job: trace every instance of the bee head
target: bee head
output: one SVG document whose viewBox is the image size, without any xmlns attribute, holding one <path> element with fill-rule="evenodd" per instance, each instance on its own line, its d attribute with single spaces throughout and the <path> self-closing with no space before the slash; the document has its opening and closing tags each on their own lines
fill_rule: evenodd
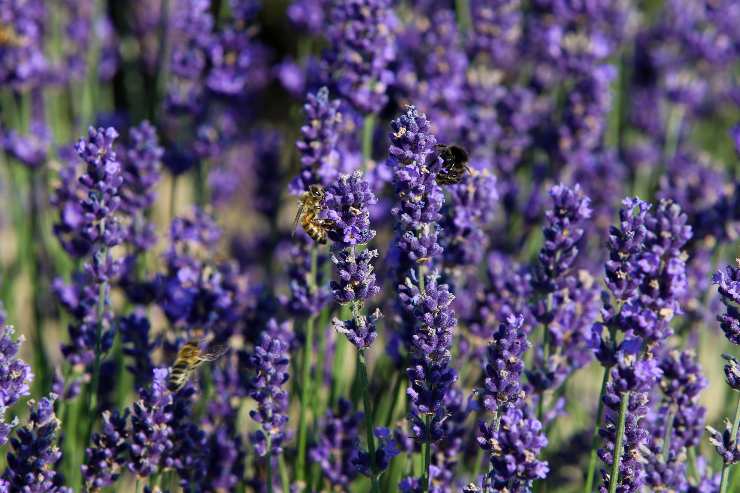
<svg viewBox="0 0 740 493">
<path fill-rule="evenodd" d="M 448 151 L 453 157 L 456 162 L 467 162 L 469 158 L 466 150 L 461 147 L 457 145 L 448 145 Z"/>
<path fill-rule="evenodd" d="M 323 188 L 319 185 L 318 184 L 314 184 L 309 186 L 309 193 L 312 197 L 316 199 L 320 199 L 324 197 L 324 192 Z"/>
</svg>

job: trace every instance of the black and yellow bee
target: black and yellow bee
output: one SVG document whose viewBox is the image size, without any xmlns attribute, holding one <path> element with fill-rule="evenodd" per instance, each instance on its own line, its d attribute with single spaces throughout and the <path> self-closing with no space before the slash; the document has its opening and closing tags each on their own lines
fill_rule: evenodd
<svg viewBox="0 0 740 493">
<path fill-rule="evenodd" d="M 438 155 L 442 160 L 442 170 L 436 175 L 436 182 L 440 185 L 449 185 L 461 183 L 465 173 L 470 173 L 470 169 L 468 165 L 468 154 L 461 146 L 453 145 L 437 144 L 436 149 Z"/>
<path fill-rule="evenodd" d="M 205 350 L 201 350 L 202 341 L 192 340 L 184 344 L 179 350 L 175 361 L 170 370 L 167 385 L 167 389 L 173 393 L 179 391 L 187 382 L 191 376 L 199 366 L 206 362 L 215 361 L 225 354 L 228 348 L 223 345 L 208 345 Z"/>
<path fill-rule="evenodd" d="M 323 207 L 325 193 L 322 187 L 318 184 L 310 185 L 308 191 L 303 194 L 300 200 L 299 208 L 294 221 L 294 231 L 299 221 L 305 232 L 315 241 L 321 244 L 326 243 L 329 231 L 332 226 L 332 222 L 328 220 L 319 218 L 320 213 Z"/>
</svg>

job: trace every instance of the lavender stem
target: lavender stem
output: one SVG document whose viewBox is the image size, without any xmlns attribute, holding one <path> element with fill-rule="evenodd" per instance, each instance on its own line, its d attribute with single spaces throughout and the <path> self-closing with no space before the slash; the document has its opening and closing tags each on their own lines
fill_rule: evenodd
<svg viewBox="0 0 740 493">
<path fill-rule="evenodd" d="M 316 316 L 310 316 L 306 321 L 304 346 L 301 376 L 300 412 L 299 416 L 298 437 L 298 454 L 296 468 L 296 480 L 305 482 L 306 474 L 307 422 L 308 401 L 310 394 L 309 390 L 311 385 L 311 358 L 313 346 L 313 336 L 315 320 Z M 309 287 L 316 290 L 316 282 L 318 255 L 317 245 L 313 245 L 311 251 L 311 268 L 308 281 Z"/>
<path fill-rule="evenodd" d="M 465 35 L 470 29 L 472 22 L 470 10 L 469 1 L 467 0 L 455 0 L 455 8 L 457 15 L 457 19 L 458 27 L 462 35 Z"/>
<path fill-rule="evenodd" d="M 422 492 L 429 492 L 431 458 L 431 415 L 427 414 L 425 417 L 426 440 L 423 446 L 424 454 L 424 462 L 423 479 Z"/>
<path fill-rule="evenodd" d="M 595 424 L 592 433 L 590 458 L 586 481 L 584 487 L 584 493 L 592 493 L 597 460 L 597 451 L 599 439 L 599 434 L 600 424 L 603 417 L 604 405 L 603 400 L 609 379 L 609 368 L 604 368 L 601 387 L 598 402 L 597 412 Z"/>
<path fill-rule="evenodd" d="M 723 463 L 721 474 L 720 487 L 720 493 L 726 493 L 728 488 L 729 482 L 729 475 L 732 464 Z M 738 398 L 734 420 L 731 432 L 731 438 L 734 444 L 737 442 L 737 436 L 738 430 L 740 423 L 740 398 Z"/>
<path fill-rule="evenodd" d="M 616 493 L 618 484 L 619 474 L 619 467 L 621 462 L 621 458 L 623 450 L 623 445 L 626 419 L 628 408 L 630 392 L 624 392 L 621 397 L 620 409 L 618 423 L 615 446 L 613 456 L 613 460 L 609 484 L 609 493 Z"/>
<path fill-rule="evenodd" d="M 368 445 L 368 451 L 370 462 L 370 474 L 372 485 L 372 493 L 379 493 L 379 487 L 375 460 L 376 450 L 375 446 L 372 408 L 370 404 L 365 350 L 358 348 L 357 357 L 357 365 L 359 374 L 360 384 L 362 390 L 366 427 L 366 433 Z"/>
<path fill-rule="evenodd" d="M 363 121 L 362 140 L 362 156 L 363 158 L 362 167 L 363 172 L 368 170 L 368 164 L 372 157 L 372 152 L 373 136 L 375 124 L 375 115 L 371 113 L 366 116 Z"/>
</svg>

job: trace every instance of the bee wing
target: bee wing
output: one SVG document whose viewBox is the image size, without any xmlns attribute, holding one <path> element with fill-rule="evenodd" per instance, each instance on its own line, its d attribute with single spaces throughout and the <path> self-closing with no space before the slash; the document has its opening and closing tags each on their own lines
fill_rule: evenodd
<svg viewBox="0 0 740 493">
<path fill-rule="evenodd" d="M 294 239 L 296 230 L 297 230 L 298 224 L 303 213 L 305 208 L 305 200 L 301 198 L 300 204 L 295 217 L 294 219 L 292 231 L 292 239 L 293 237 Z"/>
<path fill-rule="evenodd" d="M 217 360 L 223 356 L 228 350 L 228 346 L 220 344 L 208 347 L 199 357 L 204 361 L 213 361 Z"/>
</svg>

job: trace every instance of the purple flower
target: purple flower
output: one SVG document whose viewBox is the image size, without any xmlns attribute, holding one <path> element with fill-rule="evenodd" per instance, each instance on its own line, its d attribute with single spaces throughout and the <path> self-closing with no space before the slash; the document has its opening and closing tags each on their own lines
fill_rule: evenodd
<svg viewBox="0 0 740 493">
<path fill-rule="evenodd" d="M 350 342 L 359 349 L 365 349 L 369 348 L 377 337 L 377 322 L 381 317 L 381 313 L 378 308 L 368 316 L 363 315 L 356 309 L 354 316 L 351 319 L 344 321 L 334 317 L 332 324 L 335 331 L 345 335 Z"/>
<path fill-rule="evenodd" d="M 714 284 L 718 286 L 718 290 L 720 298 L 726 309 L 725 313 L 717 317 L 720 323 L 720 326 L 728 340 L 733 344 L 740 345 L 740 260 L 737 268 L 730 265 L 726 266 L 725 271 L 721 270 L 714 274 L 713 279 Z"/>
<path fill-rule="evenodd" d="M 488 55 L 493 66 L 509 68 L 516 61 L 519 51 L 519 43 L 523 33 L 522 13 L 520 0 L 495 0 L 491 2 L 483 0 L 473 0 L 470 5 L 472 22 L 472 30 L 470 43 L 475 51 Z"/>
<path fill-rule="evenodd" d="M 279 455 L 282 451 L 282 443 L 286 436 L 286 428 L 288 420 L 288 391 L 283 387 L 289 377 L 289 343 L 281 336 L 287 330 L 275 320 L 271 318 L 262 334 L 259 343 L 255 348 L 249 359 L 249 366 L 255 375 L 251 385 L 250 395 L 257 403 L 257 409 L 250 411 L 250 417 L 262 426 L 261 428 L 250 437 L 256 452 L 260 457 L 268 454 Z"/>
<path fill-rule="evenodd" d="M 388 468 L 393 458 L 399 454 L 396 439 L 388 428 L 381 427 L 376 427 L 373 431 L 376 441 L 375 460 L 374 462 L 376 474 L 380 474 Z M 369 453 L 361 450 L 359 453 L 354 454 L 352 460 L 353 467 L 366 476 L 371 476 L 371 463 Z"/>
<path fill-rule="evenodd" d="M 497 429 L 482 422 L 480 426 L 480 434 L 477 440 L 481 448 L 489 454 L 491 467 L 490 475 L 487 479 L 495 490 L 508 487 L 509 491 L 522 492 L 529 491 L 532 481 L 545 478 L 549 471 L 548 463 L 536 458 L 547 445 L 547 439 L 543 432 L 541 423 L 537 419 L 526 417 L 519 408 L 514 407 L 510 409 L 501 416 L 500 423 Z"/>
<path fill-rule="evenodd" d="M 387 101 L 387 89 L 393 81 L 393 73 L 388 67 L 395 59 L 394 27 L 396 20 L 389 0 L 349 0 L 335 3 L 331 11 L 328 24 L 328 37 L 331 48 L 327 55 L 328 72 L 335 83 L 340 95 L 348 101 L 361 113 L 376 113 L 384 107 Z"/>
<path fill-rule="evenodd" d="M 104 325 L 101 335 L 101 349 L 104 353 L 111 347 L 113 340 L 113 331 L 109 330 L 111 317 L 109 289 L 105 289 L 103 295 L 105 296 L 103 318 L 99 321 L 97 310 L 100 292 L 95 282 L 87 271 L 74 275 L 70 284 L 65 284 L 63 280 L 58 278 L 54 280 L 52 288 L 61 305 L 72 316 L 67 327 L 70 342 L 61 346 L 63 356 L 73 365 L 82 365 L 86 367 L 92 364 L 96 347 L 98 322 Z"/>
<path fill-rule="evenodd" d="M 122 169 L 123 180 L 120 191 L 121 199 L 121 209 L 130 214 L 151 207 L 155 198 L 154 188 L 160 179 L 161 165 L 161 160 L 164 151 L 160 145 L 155 128 L 146 120 L 136 127 L 130 128 L 130 144 L 125 151 Z"/>
<path fill-rule="evenodd" d="M 436 442 L 443 437 L 442 423 L 446 418 L 444 399 L 457 378 L 457 373 L 450 367 L 452 339 L 457 321 L 451 307 L 454 298 L 447 285 L 438 283 L 438 274 L 434 272 L 426 276 L 424 291 L 420 290 L 409 278 L 400 295 L 407 311 L 413 314 L 415 325 L 411 332 L 409 349 L 412 364 L 407 369 L 409 384 L 407 391 L 410 403 L 410 412 L 409 419 L 415 439 L 421 442 L 426 441 L 429 434 L 432 442 Z M 425 417 L 431 417 L 430 429 L 426 430 Z"/>
<path fill-rule="evenodd" d="M 622 394 L 629 392 L 628 410 L 625 423 L 623 448 L 619 469 L 619 484 L 624 492 L 638 492 L 645 480 L 645 472 L 642 462 L 642 450 L 646 445 L 649 434 L 644 422 L 647 411 L 648 397 L 647 393 L 663 374 L 655 359 L 638 359 L 635 355 L 620 353 L 616 365 L 611 369 L 610 378 L 603 401 L 605 407 L 604 422 L 599 432 L 603 441 L 598 453 L 606 468 L 602 470 L 602 482 L 600 486 L 601 493 L 608 493 L 610 481 L 617 479 L 609 477 L 610 467 L 614 460 L 614 451 Z"/>
<path fill-rule="evenodd" d="M 6 2 L 0 7 L 0 36 L 3 40 L 2 47 L 2 58 L 0 62 L 0 83 L 15 89 L 22 89 L 39 86 L 45 81 L 48 71 L 48 62 L 44 54 L 44 22 L 47 14 L 44 2 L 36 0 L 27 1 L 23 0 L 11 0 Z"/>
<path fill-rule="evenodd" d="M 93 434 L 92 441 L 92 446 L 86 449 L 86 462 L 81 467 L 82 474 L 87 488 L 93 491 L 115 484 L 125 466 L 126 456 L 128 452 L 128 432 L 127 428 L 128 410 L 122 415 L 115 410 L 112 415 L 110 411 L 103 412 L 101 431 Z"/>
<path fill-rule="evenodd" d="M 4 445 L 7 441 L 9 432 L 15 423 L 4 423 L 5 413 L 21 398 L 30 395 L 29 385 L 33 378 L 30 366 L 17 356 L 21 344 L 24 340 L 23 335 L 14 341 L 12 337 L 15 330 L 10 326 L 3 325 L 0 329 L 0 445 Z"/>
<path fill-rule="evenodd" d="M 726 381 L 729 386 L 734 390 L 740 390 L 740 362 L 733 356 L 726 354 L 721 355 L 727 362 L 724 366 L 724 372 L 726 377 Z"/>
<path fill-rule="evenodd" d="M 406 270 L 415 264 L 426 264 L 443 252 L 438 242 L 438 222 L 441 218 L 440 210 L 444 201 L 444 196 L 435 178 L 441 162 L 435 151 L 436 139 L 429 131 L 429 121 L 412 106 L 408 106 L 403 114 L 391 122 L 392 131 L 390 136 L 389 165 L 393 171 L 393 182 L 398 201 L 391 211 L 396 218 L 397 247 L 403 256 L 399 262 L 403 276 Z"/>
<path fill-rule="evenodd" d="M 493 335 L 488 345 L 485 365 L 483 369 L 484 380 L 481 395 L 485 407 L 489 412 L 500 415 L 523 399 L 524 393 L 520 380 L 524 369 L 523 355 L 529 349 L 529 343 L 522 327 L 524 318 L 511 315 L 502 323 Z"/>
<path fill-rule="evenodd" d="M 353 460 L 359 446 L 359 434 L 364 415 L 360 412 L 354 412 L 350 402 L 343 398 L 339 400 L 337 412 L 328 411 L 320 426 L 320 434 L 317 443 L 311 449 L 309 453 L 311 460 L 319 464 L 322 472 L 332 486 L 339 489 L 346 488 L 357 475 L 357 470 L 354 465 Z"/>
<path fill-rule="evenodd" d="M 288 270 L 290 296 L 283 301 L 289 314 L 296 316 L 308 316 L 314 314 L 318 314 L 329 299 L 329 294 L 323 285 L 320 268 L 316 273 L 316 283 L 310 282 L 312 261 L 311 256 L 314 243 L 306 234 L 298 234 L 290 249 L 290 256 Z M 317 254 L 317 265 L 322 265 L 326 261 L 326 257 Z"/>
<path fill-rule="evenodd" d="M 449 203 L 445 206 L 444 219 L 442 223 L 444 255 L 446 263 L 455 266 L 476 265 L 480 263 L 487 249 L 489 241 L 485 228 L 491 221 L 499 199 L 495 178 L 485 170 L 480 173 L 476 171 L 472 176 L 466 176 L 462 183 L 448 187 L 449 193 Z"/>
<path fill-rule="evenodd" d="M 296 145 L 300 154 L 301 169 L 299 174 L 290 183 L 290 191 L 294 194 L 300 194 L 307 190 L 311 184 L 319 184 L 326 186 L 333 182 L 338 174 L 340 157 L 337 149 L 339 136 L 339 128 L 343 115 L 339 112 L 340 100 L 330 100 L 328 88 L 323 87 L 315 94 L 308 94 L 304 108 L 306 123 L 301 129 L 301 138 L 297 141 Z"/>
<path fill-rule="evenodd" d="M 130 439 L 130 460 L 127 468 L 138 477 L 145 478 L 157 473 L 167 466 L 166 459 L 168 453 L 173 446 L 173 430 L 171 426 L 173 397 L 167 389 L 168 369 L 154 369 L 153 374 L 153 380 L 150 388 L 143 388 L 139 390 L 139 400 L 132 404 Z"/>
<path fill-rule="evenodd" d="M 45 164 L 47 160 L 49 147 L 51 143 L 51 133 L 47 126 L 39 121 L 34 121 L 31 125 L 30 131 L 27 135 L 23 135 L 14 130 L 10 130 L 6 135 L 0 135 L 0 142 L 6 153 L 31 169 L 36 169 Z"/>
<path fill-rule="evenodd" d="M 269 75 L 266 65 L 266 53 L 264 48 L 253 40 L 250 32 L 229 27 L 214 37 L 208 50 L 211 67 L 206 82 L 209 89 L 216 93 L 231 96 L 242 95 L 245 91 L 259 89 L 266 85 Z"/>
<path fill-rule="evenodd" d="M 123 182 L 121 167 L 113 147 L 114 141 L 119 135 L 112 127 L 95 129 L 91 127 L 88 132 L 88 138 L 79 140 L 75 147 L 77 154 L 85 163 L 84 171 L 78 180 L 81 187 L 86 196 L 81 202 L 82 222 L 80 226 L 89 242 L 93 244 L 92 261 L 87 268 L 91 270 L 96 283 L 106 282 L 117 272 L 118 264 L 111 256 L 109 249 L 122 241 L 122 231 L 116 213 L 121 203 L 119 189 Z"/>
<path fill-rule="evenodd" d="M 326 12 L 329 2 L 326 0 L 293 0 L 287 10 L 287 15 L 291 22 L 299 28 L 313 35 L 321 34 L 325 26 Z"/>
<path fill-rule="evenodd" d="M 150 341 L 150 334 L 151 328 L 149 320 L 143 313 L 135 312 L 129 315 L 121 317 L 117 320 L 117 327 L 120 334 L 123 347 L 123 354 L 132 359 L 130 363 L 126 368 L 134 375 L 134 388 L 143 388 L 151 377 L 154 367 L 152 360 L 152 354 L 159 344 L 159 337 Z"/>
<path fill-rule="evenodd" d="M 699 393 L 708 386 L 695 357 L 690 351 L 679 352 L 673 351 L 661 359 L 660 366 L 663 373 L 660 383 L 664 398 L 652 420 L 651 435 L 648 445 L 649 450 L 646 482 L 653 489 L 672 489 L 683 492 L 687 487 L 685 454 L 687 449 L 699 445 L 704 427 L 705 408 L 698 403 Z M 666 436 L 670 439 L 669 450 L 664 449 L 668 446 L 665 441 Z M 671 427 L 670 435 L 666 435 L 667 425 Z"/>
<path fill-rule="evenodd" d="M 170 78 L 168 79 L 167 100 L 168 107 L 172 110 L 195 112 L 201 102 L 203 90 L 203 81 L 204 73 L 207 63 L 207 51 L 212 38 L 213 19 L 210 13 L 210 2 L 206 0 L 187 0 L 173 12 L 172 26 L 173 36 L 173 47 L 170 58 Z"/>
<path fill-rule="evenodd" d="M 543 230 L 544 244 L 538 256 L 538 263 L 534 270 L 533 285 L 543 293 L 551 293 L 558 289 L 563 278 L 573 263 L 578 253 L 578 244 L 584 233 L 583 224 L 591 216 L 590 199 L 583 194 L 579 185 L 571 189 L 562 184 L 553 187 L 549 192 L 553 202 L 553 207 L 546 212 L 546 224 Z"/>
<path fill-rule="evenodd" d="M 39 402 L 29 401 L 30 413 L 27 424 L 16 431 L 16 436 L 10 440 L 11 448 L 7 455 L 7 467 L 2 476 L 9 491 L 19 491 L 61 493 L 71 493 L 71 489 L 63 486 L 64 477 L 55 470 L 62 454 L 55 444 L 59 421 L 55 416 L 53 407 L 56 397 L 53 393 L 43 398 Z"/>
<path fill-rule="evenodd" d="M 732 424 L 729 420 L 725 420 L 725 428 L 723 432 L 720 432 L 711 426 L 707 426 L 706 429 L 709 434 L 709 441 L 715 448 L 725 465 L 731 465 L 740 462 L 740 448 L 738 444 L 737 436 L 732 437 Z"/>
</svg>

